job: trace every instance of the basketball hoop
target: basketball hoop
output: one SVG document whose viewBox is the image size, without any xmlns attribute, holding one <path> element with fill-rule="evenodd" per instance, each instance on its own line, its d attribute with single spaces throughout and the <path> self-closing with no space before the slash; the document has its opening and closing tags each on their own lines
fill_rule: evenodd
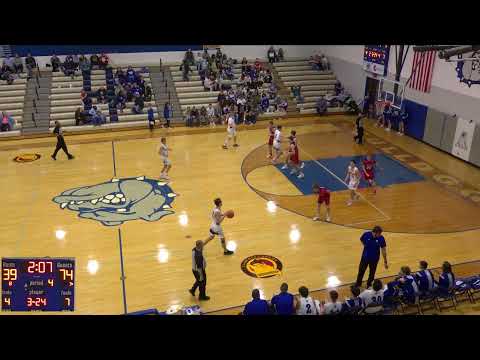
<svg viewBox="0 0 480 360">
<path fill-rule="evenodd" d="M 376 101 L 376 115 L 377 119 L 381 114 L 382 116 L 384 109 L 386 101 L 382 98 L 378 98 Z"/>
</svg>

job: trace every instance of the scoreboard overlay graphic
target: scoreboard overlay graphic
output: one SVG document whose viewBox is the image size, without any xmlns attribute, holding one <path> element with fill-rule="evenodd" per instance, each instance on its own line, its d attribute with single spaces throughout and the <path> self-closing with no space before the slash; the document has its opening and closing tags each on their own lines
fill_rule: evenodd
<svg viewBox="0 0 480 360">
<path fill-rule="evenodd" d="M 75 259 L 71 258 L 2 258 L 2 282 L 1 311 L 74 311 L 75 279 Z"/>
</svg>

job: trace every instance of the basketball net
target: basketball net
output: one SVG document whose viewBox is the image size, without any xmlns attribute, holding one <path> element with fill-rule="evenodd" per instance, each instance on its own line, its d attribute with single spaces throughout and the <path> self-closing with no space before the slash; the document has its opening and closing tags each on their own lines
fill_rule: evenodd
<svg viewBox="0 0 480 360">
<path fill-rule="evenodd" d="M 385 105 L 385 100 L 380 98 L 376 100 L 376 115 L 377 117 L 383 114 L 384 109 Z"/>
</svg>

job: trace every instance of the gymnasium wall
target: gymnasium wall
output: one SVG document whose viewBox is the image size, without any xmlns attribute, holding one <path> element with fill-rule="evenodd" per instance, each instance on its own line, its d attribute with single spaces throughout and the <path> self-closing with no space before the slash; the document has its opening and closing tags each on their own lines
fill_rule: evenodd
<svg viewBox="0 0 480 360">
<path fill-rule="evenodd" d="M 426 94 L 407 88 L 404 103 L 409 116 L 406 134 L 427 143 L 475 165 L 480 166 L 480 111 L 478 111 L 480 103 L 480 86 L 474 85 L 470 88 L 465 84 L 459 82 L 454 69 L 455 65 L 437 58 L 434 69 L 431 92 Z M 319 46 L 319 51 L 324 53 L 328 57 L 334 71 L 339 79 L 345 87 L 357 100 L 364 96 L 366 81 L 366 74 L 362 67 L 364 45 L 345 45 L 343 46 Z M 402 82 L 406 82 L 410 74 L 414 52 L 410 49 L 401 74 Z M 389 69 L 387 78 L 394 80 L 395 64 L 395 50 L 391 47 L 390 54 Z"/>
<path fill-rule="evenodd" d="M 158 64 L 160 57 L 164 63 L 171 62 L 177 62 L 182 60 L 187 49 L 190 48 L 195 52 L 202 51 L 203 45 L 131 45 L 127 46 L 97 45 L 70 46 L 62 45 L 23 45 L 21 46 L 12 46 L 12 53 L 18 51 L 21 56 L 23 56 L 30 51 L 41 55 L 36 56 L 37 62 L 43 67 L 50 62 L 51 54 L 55 52 L 58 56 L 77 53 L 89 56 L 93 53 L 98 53 L 105 51 L 113 61 L 114 64 L 123 65 L 134 64 L 145 65 Z M 253 59 L 257 58 L 266 59 L 267 51 L 270 45 L 222 45 L 222 51 L 233 58 L 240 59 L 244 57 L 248 59 Z M 310 57 L 318 46 L 316 45 L 274 45 L 277 50 L 281 46 L 284 51 L 285 57 Z M 211 53 L 216 50 L 210 50 Z"/>
</svg>

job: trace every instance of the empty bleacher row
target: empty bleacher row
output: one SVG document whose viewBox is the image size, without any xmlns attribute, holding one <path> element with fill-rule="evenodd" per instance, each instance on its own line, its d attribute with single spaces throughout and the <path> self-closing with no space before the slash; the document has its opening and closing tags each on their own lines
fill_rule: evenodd
<svg viewBox="0 0 480 360">
<path fill-rule="evenodd" d="M 50 128 L 53 128 L 56 119 L 64 126 L 65 130 L 72 131 L 82 131 L 94 128 L 94 125 L 88 124 L 79 126 L 75 126 L 75 111 L 79 108 L 83 109 L 84 106 L 81 99 L 80 94 L 83 88 L 83 77 L 81 72 L 77 71 L 73 79 L 69 76 L 64 76 L 64 74 L 59 72 L 53 73 L 52 82 L 52 87 L 50 99 L 51 112 L 50 119 Z M 147 114 L 146 110 L 151 106 L 156 114 L 157 110 L 154 95 L 152 95 L 152 101 L 146 101 L 145 106 L 144 113 L 140 114 L 133 114 L 131 110 L 133 106 L 133 102 L 127 102 L 123 113 L 118 113 L 118 122 L 110 122 L 109 108 L 108 104 L 97 104 L 96 98 L 92 97 L 93 104 L 105 114 L 108 122 L 101 127 L 122 127 L 137 126 L 147 121 Z M 107 87 L 105 70 L 91 70 L 91 91 L 95 92 L 102 87 Z M 146 86 L 151 86 L 150 75 L 147 68 L 135 67 L 134 70 L 140 73 L 145 81 Z M 128 68 L 122 67 L 123 71 Z"/>
<path fill-rule="evenodd" d="M 315 105 L 320 96 L 334 93 L 335 84 L 337 80 L 335 74 L 331 71 L 321 71 L 313 69 L 307 59 L 287 59 L 286 61 L 274 63 L 274 67 L 280 79 L 286 87 L 301 86 L 301 93 L 304 98 L 303 103 L 297 103 L 294 96 L 294 100 L 301 114 L 307 114 L 316 113 Z M 328 108 L 327 112 L 336 112 L 343 111 L 343 108 Z"/>
<path fill-rule="evenodd" d="M 27 90 L 27 83 L 26 74 L 20 74 L 19 78 L 15 79 L 13 84 L 9 85 L 3 80 L 0 81 L 0 113 L 5 113 L 11 116 L 14 120 L 13 128 L 10 131 L 0 132 L 0 137 L 17 136 L 21 134 L 22 121 L 26 90 Z"/>
</svg>

